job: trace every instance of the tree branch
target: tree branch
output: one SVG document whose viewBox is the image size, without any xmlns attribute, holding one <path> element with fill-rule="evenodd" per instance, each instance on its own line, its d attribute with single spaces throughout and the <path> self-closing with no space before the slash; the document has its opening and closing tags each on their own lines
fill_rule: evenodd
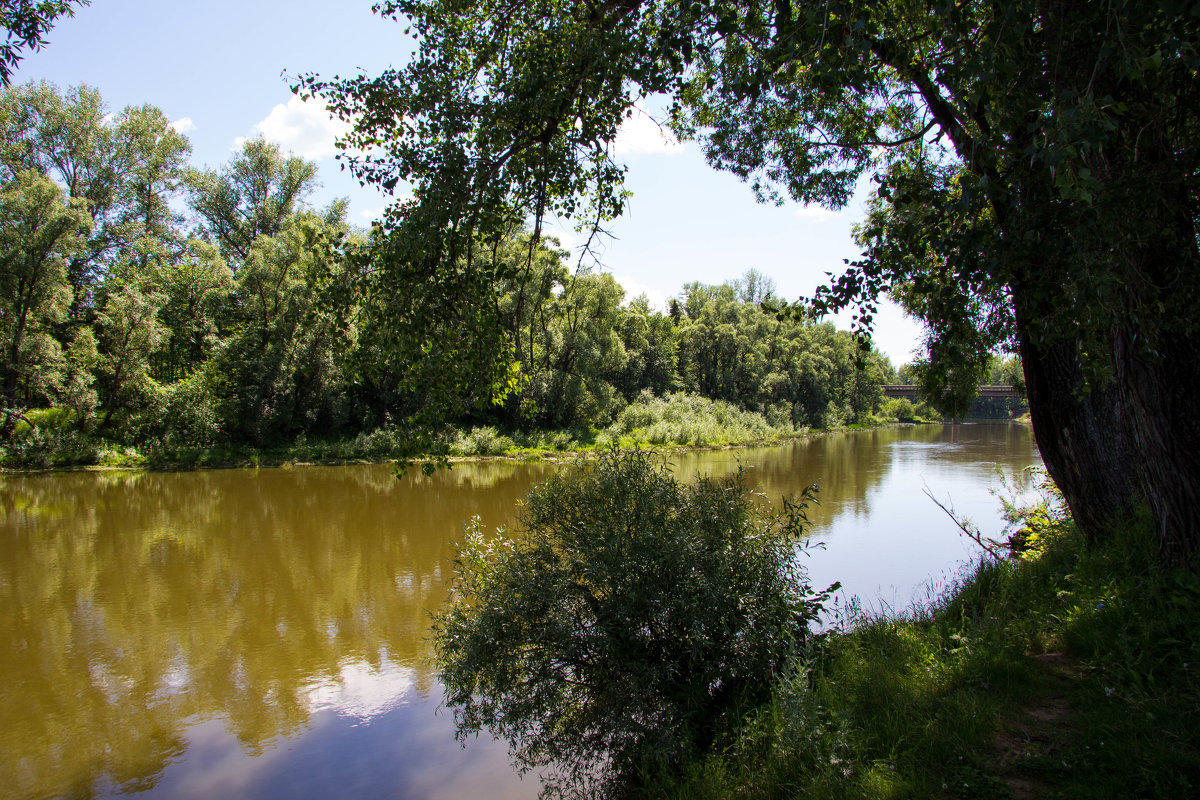
<svg viewBox="0 0 1200 800">
<path fill-rule="evenodd" d="M 4 408 L 0 408 L 0 413 L 2 413 L 12 420 L 18 420 L 23 421 L 30 426 L 33 430 L 37 430 L 39 427 L 22 412 L 16 410 Z"/>
<path fill-rule="evenodd" d="M 982 548 L 998 562 L 1003 560 L 1002 556 L 999 551 L 1002 543 L 983 536 L 978 529 L 969 520 L 961 519 L 956 515 L 952 507 L 948 508 L 934 496 L 928 487 L 924 487 L 923 491 L 937 506 L 943 510 L 963 533 Z"/>
</svg>

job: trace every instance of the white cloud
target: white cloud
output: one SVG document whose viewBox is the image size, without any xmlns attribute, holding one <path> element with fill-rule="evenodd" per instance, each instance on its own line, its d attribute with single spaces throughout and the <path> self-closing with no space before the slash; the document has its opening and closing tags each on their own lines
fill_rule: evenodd
<svg viewBox="0 0 1200 800">
<path fill-rule="evenodd" d="M 392 710 L 404 702 L 415 686 L 414 671 L 396 664 L 388 659 L 383 659 L 381 667 L 374 667 L 366 662 L 357 660 L 341 662 L 338 675 L 319 677 L 303 689 L 311 713 L 329 710 L 340 716 L 366 721 Z"/>
<path fill-rule="evenodd" d="M 816 204 L 811 204 L 797 208 L 795 212 L 796 216 L 818 222 L 824 222 L 839 217 L 842 212 L 828 209 Z"/>
<path fill-rule="evenodd" d="M 631 277 L 614 273 L 613 277 L 622 287 L 625 291 L 624 303 L 628 303 L 640 295 L 645 294 L 652 308 L 664 313 L 668 308 L 669 302 L 667 295 L 657 288 L 641 282 Z"/>
<path fill-rule="evenodd" d="M 319 98 L 313 98 L 306 102 L 298 96 L 293 96 L 286 105 L 278 103 L 267 116 L 254 127 L 255 132 L 267 140 L 277 144 L 285 151 L 289 151 L 300 157 L 317 160 L 335 155 L 339 152 L 334 144 L 336 139 L 348 133 L 351 127 L 330 114 Z M 239 150 L 247 138 L 239 137 L 234 144 L 233 150 Z"/>
<path fill-rule="evenodd" d="M 573 230 L 551 224 L 547 224 L 543 226 L 542 235 L 546 237 L 554 237 L 558 239 L 561 248 L 570 252 L 574 252 L 585 243 L 582 235 Z"/>
<path fill-rule="evenodd" d="M 635 107 L 631 116 L 622 123 L 613 146 L 616 155 L 655 154 L 676 154 L 683 151 L 685 145 L 677 140 L 665 126 L 659 124 L 646 111 L 639 107 Z"/>
<path fill-rule="evenodd" d="M 185 134 L 195 129 L 195 125 L 193 121 L 190 117 L 185 117 L 170 123 L 170 127 L 180 134 Z"/>
</svg>

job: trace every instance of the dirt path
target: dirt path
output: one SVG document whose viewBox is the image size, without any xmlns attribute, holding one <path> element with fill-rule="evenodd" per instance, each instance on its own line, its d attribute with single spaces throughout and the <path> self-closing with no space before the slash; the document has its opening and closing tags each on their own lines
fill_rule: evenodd
<svg viewBox="0 0 1200 800">
<path fill-rule="evenodd" d="M 1030 657 L 1036 663 L 1039 674 L 1029 701 L 1020 712 L 1005 721 L 995 738 L 996 775 L 1006 783 L 1016 800 L 1035 800 L 1047 796 L 1049 788 L 1030 768 L 1033 764 L 1050 759 L 1072 739 L 1078 730 L 1076 716 L 1071 709 L 1070 696 L 1077 691 L 1084 670 L 1078 661 L 1062 653 L 1048 653 Z"/>
</svg>

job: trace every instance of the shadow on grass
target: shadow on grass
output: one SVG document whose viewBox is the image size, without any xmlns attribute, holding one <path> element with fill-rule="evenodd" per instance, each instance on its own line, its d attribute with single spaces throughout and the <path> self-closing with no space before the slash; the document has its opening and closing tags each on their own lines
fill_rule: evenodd
<svg viewBox="0 0 1200 800">
<path fill-rule="evenodd" d="M 777 685 L 772 700 L 726 731 L 722 746 L 686 765 L 664 785 L 662 794 L 678 797 L 926 798 L 1179 798 L 1200 793 L 1200 612 L 1200 581 L 1195 574 L 1159 570 L 1151 531 L 1144 521 L 1134 522 L 1097 546 L 1087 547 L 1069 521 L 1050 520 L 1041 532 L 1039 551 L 1017 560 L 978 567 L 939 601 L 903 619 L 859 616 L 824 638 L 801 669 Z"/>
</svg>

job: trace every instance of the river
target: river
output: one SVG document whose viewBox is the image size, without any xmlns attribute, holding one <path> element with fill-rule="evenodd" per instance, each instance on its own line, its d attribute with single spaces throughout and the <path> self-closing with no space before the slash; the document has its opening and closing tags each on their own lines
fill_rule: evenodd
<svg viewBox="0 0 1200 800">
<path fill-rule="evenodd" d="M 515 774 L 503 744 L 484 737 L 459 746 L 430 660 L 429 613 L 445 600 L 455 542 L 468 518 L 478 514 L 487 527 L 511 525 L 516 501 L 555 465 L 492 461 L 457 465 L 449 472 L 395 479 L 386 465 L 163 472 L 87 472 L 0 476 L 0 793 L 12 798 L 96 798 L 135 794 L 139 798 L 526 798 L 538 795 L 538 776 Z M 902 610 L 944 586 L 979 551 L 923 493 L 925 487 L 989 533 L 998 533 L 997 468 L 1011 473 L 1039 462 L 1029 429 L 1016 423 L 896 428 L 822 436 L 779 447 L 691 452 L 672 456 L 679 475 L 721 474 L 742 465 L 756 488 L 774 500 L 817 482 L 821 504 L 810 509 L 810 537 L 824 546 L 808 551 L 807 567 L 814 585 L 844 584 L 839 603 L 856 596 L 867 607 Z"/>
</svg>

